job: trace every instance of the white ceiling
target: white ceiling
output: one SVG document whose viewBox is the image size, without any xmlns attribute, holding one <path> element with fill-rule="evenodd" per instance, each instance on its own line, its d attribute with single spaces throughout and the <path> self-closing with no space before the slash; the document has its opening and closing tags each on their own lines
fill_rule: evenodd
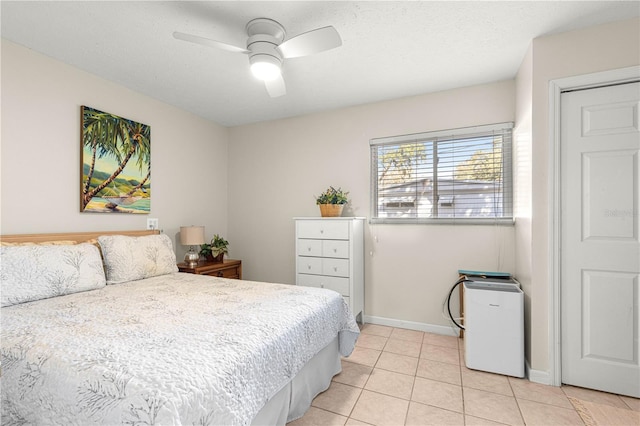
<svg viewBox="0 0 640 426">
<path fill-rule="evenodd" d="M 513 78 L 533 38 L 640 15 L 640 1 L 496 1 L 357 1 L 295 1 L 283 2 L 261 1 L 3 1 L 1 5 L 1 27 L 2 37 L 152 97 L 226 126 L 233 126 Z M 270 99 L 262 83 L 251 76 L 246 55 L 232 53 L 173 39 L 173 31 L 185 32 L 241 46 L 246 44 L 245 24 L 255 17 L 272 18 L 285 26 L 288 38 L 318 27 L 333 25 L 342 36 L 343 46 L 314 56 L 284 60 L 283 73 L 287 86 L 287 96 Z"/>
</svg>

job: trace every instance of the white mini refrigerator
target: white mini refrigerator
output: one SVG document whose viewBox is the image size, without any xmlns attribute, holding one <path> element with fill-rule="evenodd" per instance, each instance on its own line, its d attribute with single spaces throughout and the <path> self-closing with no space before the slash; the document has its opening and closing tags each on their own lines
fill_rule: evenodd
<svg viewBox="0 0 640 426">
<path fill-rule="evenodd" d="M 517 283 L 481 280 L 464 282 L 465 363 L 468 368 L 518 377 L 524 377 L 524 299 L 522 291 Z"/>
</svg>

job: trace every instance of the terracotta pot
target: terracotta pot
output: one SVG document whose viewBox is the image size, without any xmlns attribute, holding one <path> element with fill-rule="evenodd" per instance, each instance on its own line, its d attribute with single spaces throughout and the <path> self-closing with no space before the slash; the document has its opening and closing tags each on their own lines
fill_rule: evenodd
<svg viewBox="0 0 640 426">
<path fill-rule="evenodd" d="M 342 215 L 343 207 L 344 209 L 344 204 L 319 204 L 320 209 L 322 218 L 323 217 L 338 217 Z"/>
</svg>

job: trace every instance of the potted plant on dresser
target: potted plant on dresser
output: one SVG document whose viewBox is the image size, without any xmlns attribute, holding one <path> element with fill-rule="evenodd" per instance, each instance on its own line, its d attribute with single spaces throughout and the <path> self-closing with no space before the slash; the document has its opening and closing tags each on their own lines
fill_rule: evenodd
<svg viewBox="0 0 640 426">
<path fill-rule="evenodd" d="M 316 204 L 319 205 L 322 217 L 338 217 L 342 215 L 344 205 L 348 203 L 348 192 L 341 190 L 341 188 L 335 188 L 332 186 L 316 197 Z"/>
<path fill-rule="evenodd" d="M 207 261 L 222 262 L 224 257 L 224 253 L 228 253 L 228 248 L 229 242 L 225 239 L 217 234 L 215 234 L 210 243 L 205 243 L 200 246 L 200 255 L 205 257 Z"/>
</svg>

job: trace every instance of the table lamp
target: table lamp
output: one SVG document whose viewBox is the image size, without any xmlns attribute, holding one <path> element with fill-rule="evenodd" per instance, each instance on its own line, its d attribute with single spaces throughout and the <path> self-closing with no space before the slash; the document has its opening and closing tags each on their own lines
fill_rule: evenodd
<svg viewBox="0 0 640 426">
<path fill-rule="evenodd" d="M 185 254 L 184 261 L 190 267 L 194 267 L 197 265 L 199 258 L 199 254 L 195 247 L 205 242 L 204 231 L 204 226 L 187 226 L 183 227 L 180 227 L 180 239 L 181 245 L 186 245 L 190 246 L 189 251 Z"/>
</svg>

